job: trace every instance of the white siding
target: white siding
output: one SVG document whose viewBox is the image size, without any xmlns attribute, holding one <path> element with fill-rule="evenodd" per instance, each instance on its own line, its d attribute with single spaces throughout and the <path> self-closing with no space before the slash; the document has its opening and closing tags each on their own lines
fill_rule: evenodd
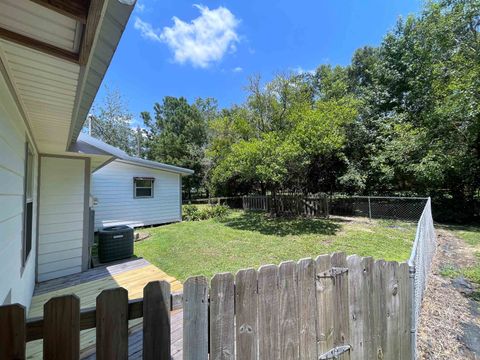
<svg viewBox="0 0 480 360">
<path fill-rule="evenodd" d="M 85 200 L 85 160 L 81 159 L 54 157 L 41 157 L 40 186 L 39 246 L 38 253 L 38 280 L 43 281 L 58 277 L 80 272 L 82 271 L 82 255 Z"/>
<path fill-rule="evenodd" d="M 129 164 L 116 160 L 92 174 L 92 195 L 96 198 L 95 213 L 95 228 L 99 229 L 103 227 L 124 224 L 134 226 L 141 226 L 181 221 L 180 208 L 180 174 Z M 135 199 L 133 192 L 133 177 L 154 177 L 154 197 Z"/>
<path fill-rule="evenodd" d="M 32 248 L 24 268 L 22 270 L 22 251 L 23 241 L 22 237 L 23 217 L 25 146 L 27 130 L 3 78 L 0 73 L 0 305 L 6 302 L 17 302 L 29 307 L 35 284 L 36 231 L 37 198 L 37 162 L 38 156 L 34 152 L 34 199 L 32 233 Z"/>
</svg>

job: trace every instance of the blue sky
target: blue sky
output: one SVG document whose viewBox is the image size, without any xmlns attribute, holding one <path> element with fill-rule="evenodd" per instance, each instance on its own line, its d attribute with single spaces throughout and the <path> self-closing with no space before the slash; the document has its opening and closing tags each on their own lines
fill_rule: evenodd
<svg viewBox="0 0 480 360">
<path fill-rule="evenodd" d="M 215 97 L 222 108 L 244 101 L 246 94 L 244 89 L 250 75 L 259 74 L 266 82 L 279 72 L 312 70 L 322 63 L 345 65 L 349 63 L 354 50 L 365 45 L 378 45 L 387 31 L 393 27 L 399 16 L 418 13 L 423 5 L 421 0 L 229 0 L 222 1 L 208 0 L 194 2 L 181 0 L 138 0 L 96 100 L 101 102 L 106 86 L 119 90 L 126 100 L 130 110 L 138 120 L 140 111 L 151 111 L 155 102 L 160 102 L 164 96 L 186 96 L 190 101 L 198 97 Z"/>
</svg>

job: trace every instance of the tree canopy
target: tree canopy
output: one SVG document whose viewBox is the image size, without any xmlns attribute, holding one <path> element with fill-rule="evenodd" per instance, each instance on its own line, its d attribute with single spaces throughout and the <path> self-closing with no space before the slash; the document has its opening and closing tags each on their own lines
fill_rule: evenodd
<svg viewBox="0 0 480 360">
<path fill-rule="evenodd" d="M 480 196 L 480 0 L 439 0 L 426 3 L 421 14 L 399 20 L 394 29 L 387 33 L 379 46 L 358 48 L 348 66 L 320 64 L 313 74 L 283 73 L 266 83 L 258 76 L 250 77 L 245 103 L 219 110 L 214 99 L 199 99 L 190 104 L 185 98 L 166 97 L 154 106 L 154 114 L 142 113 L 146 128 L 145 154 L 147 158 L 195 169 L 195 176 L 184 179 L 185 193 L 228 195 L 236 195 L 260 192 L 337 192 L 363 194 L 416 194 L 455 199 L 462 204 Z"/>
</svg>

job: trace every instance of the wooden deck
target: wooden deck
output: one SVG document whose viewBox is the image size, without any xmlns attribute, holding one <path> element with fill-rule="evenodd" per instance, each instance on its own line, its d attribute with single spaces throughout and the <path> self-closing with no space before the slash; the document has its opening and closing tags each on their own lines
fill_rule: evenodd
<svg viewBox="0 0 480 360">
<path fill-rule="evenodd" d="M 116 287 L 122 287 L 128 290 L 130 300 L 143 297 L 143 288 L 148 282 L 158 280 L 165 280 L 171 283 L 171 292 L 182 292 L 182 284 L 177 280 L 143 259 L 135 259 L 112 265 L 92 269 L 85 272 L 41 283 L 37 285 L 29 312 L 28 318 L 35 318 L 43 315 L 43 306 L 50 298 L 61 295 L 74 294 L 80 298 L 81 309 L 95 307 L 96 298 L 103 290 Z M 142 358 L 142 320 L 138 319 L 129 321 L 129 358 Z M 172 357 L 177 358 L 181 357 L 181 344 L 183 315 L 181 311 L 177 311 L 172 314 L 171 322 L 172 326 Z M 80 347 L 81 351 L 81 358 L 95 359 L 95 329 L 81 331 Z M 27 343 L 27 359 L 41 359 L 43 348 L 42 340 L 38 340 Z"/>
</svg>

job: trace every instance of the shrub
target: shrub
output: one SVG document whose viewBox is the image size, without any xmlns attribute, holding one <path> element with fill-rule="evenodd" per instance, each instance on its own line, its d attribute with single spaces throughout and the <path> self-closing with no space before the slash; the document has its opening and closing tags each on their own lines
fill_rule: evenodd
<svg viewBox="0 0 480 360">
<path fill-rule="evenodd" d="M 199 220 L 199 209 L 197 206 L 193 205 L 184 205 L 182 210 L 183 212 L 183 219 L 187 221 L 194 221 Z"/>
<path fill-rule="evenodd" d="M 206 220 L 212 218 L 223 218 L 227 215 L 230 210 L 228 206 L 222 205 L 204 205 L 200 206 L 196 205 L 183 205 L 183 220 L 189 221 L 193 221 Z"/>
</svg>

